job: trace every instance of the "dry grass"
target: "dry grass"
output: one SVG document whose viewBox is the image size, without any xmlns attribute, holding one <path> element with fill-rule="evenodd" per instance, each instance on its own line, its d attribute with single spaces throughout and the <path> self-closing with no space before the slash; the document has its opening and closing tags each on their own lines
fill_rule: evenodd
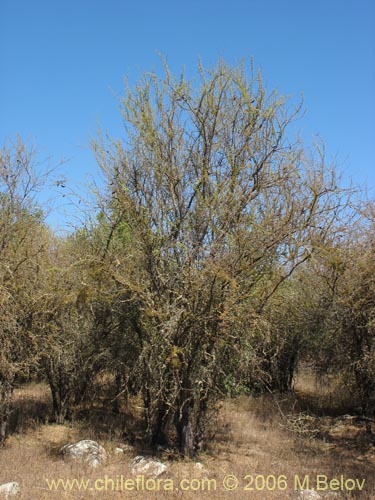
<svg viewBox="0 0 375 500">
<path fill-rule="evenodd" d="M 50 491 L 47 486 L 46 479 L 63 479 L 84 478 L 94 480 L 106 477 L 114 479 L 133 477 L 128 466 L 133 457 L 143 451 L 137 445 L 137 439 L 133 440 L 135 447 L 118 456 L 114 452 L 114 448 L 139 431 L 136 426 L 130 427 L 130 417 L 128 413 L 105 420 L 99 408 L 85 411 L 81 418 L 68 425 L 59 425 L 48 423 L 49 409 L 49 393 L 44 385 L 29 385 L 16 392 L 11 434 L 4 449 L 0 451 L 0 484 L 7 481 L 19 481 L 21 488 L 20 499 L 38 500 L 57 499 L 94 499 L 107 500 L 122 498 L 146 499 L 150 498 L 177 499 L 183 498 L 232 499 L 259 499 L 263 500 L 296 498 L 294 487 L 294 475 L 309 475 L 312 479 L 318 474 L 325 474 L 331 478 L 343 475 L 347 478 L 367 479 L 363 493 L 341 494 L 337 498 L 375 499 L 375 453 L 371 455 L 372 447 L 362 421 L 353 419 L 338 419 L 331 416 L 301 418 L 301 429 L 315 418 L 313 426 L 318 428 L 318 434 L 300 432 L 299 428 L 293 429 L 291 413 L 298 422 L 302 405 L 309 406 L 312 397 L 325 397 L 327 389 L 320 391 L 307 377 L 297 388 L 296 395 L 260 397 L 256 399 L 243 397 L 226 401 L 222 406 L 212 427 L 208 450 L 198 458 L 206 470 L 197 469 L 194 462 L 172 459 L 166 452 L 158 457 L 168 465 L 167 473 L 161 477 L 173 479 L 175 487 L 184 478 L 201 480 L 205 477 L 216 480 L 217 491 L 179 491 L 157 492 L 135 491 L 76 491 Z M 78 439 L 99 439 L 109 453 L 108 463 L 99 469 L 91 470 L 85 466 L 64 461 L 58 452 L 62 445 Z M 243 491 L 250 479 L 244 479 L 246 475 L 286 476 L 288 488 L 284 491 Z M 239 478 L 239 487 L 233 492 L 223 491 L 222 482 L 229 473 Z"/>
</svg>

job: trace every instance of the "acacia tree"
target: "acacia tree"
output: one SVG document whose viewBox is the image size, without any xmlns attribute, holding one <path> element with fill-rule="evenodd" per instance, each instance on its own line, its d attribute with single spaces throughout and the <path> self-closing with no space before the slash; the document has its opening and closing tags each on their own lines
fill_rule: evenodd
<svg viewBox="0 0 375 500">
<path fill-rule="evenodd" d="M 307 353 L 316 360 L 317 368 L 322 372 L 330 371 L 341 375 L 346 387 L 351 393 L 365 415 L 373 418 L 375 405 L 375 385 L 374 381 L 375 369 L 375 282 L 374 264 L 375 260 L 374 223 L 374 204 L 368 203 L 358 218 L 358 209 L 354 214 L 356 224 L 348 225 L 341 238 L 326 248 L 318 258 L 312 260 L 311 264 L 304 274 L 304 282 L 300 289 L 311 297 L 311 302 L 304 307 L 305 327 L 311 332 L 307 342 Z"/>
<path fill-rule="evenodd" d="M 35 195 L 47 179 L 49 173 L 39 176 L 35 173 L 33 151 L 27 148 L 18 137 L 13 144 L 5 143 L 0 151 L 0 346 L 0 444 L 5 440 L 6 431 L 13 389 L 17 377 L 26 375 L 35 362 L 37 355 L 37 341 L 31 326 L 32 310 L 34 293 L 39 287 L 39 273 L 48 245 L 48 232 L 43 222 L 43 215 L 35 201 Z"/>
<path fill-rule="evenodd" d="M 65 419 L 70 419 L 74 405 L 82 399 L 91 382 L 93 367 L 96 361 L 95 347 L 91 341 L 91 329 L 92 325 L 90 309 L 90 301 L 86 293 L 87 288 L 84 262 L 86 261 L 82 254 L 81 249 L 77 246 L 73 235 L 62 239 L 54 238 L 50 251 L 40 276 L 40 288 L 39 293 L 35 294 L 32 324 L 33 330 L 37 336 L 39 345 L 38 354 L 39 363 L 43 370 L 50 388 L 54 416 L 57 423 L 63 423 Z"/>
<path fill-rule="evenodd" d="M 103 257 L 105 246 L 103 232 L 100 224 L 89 229 L 83 226 L 71 234 L 61 238 L 55 237 L 51 238 L 51 247 L 39 277 L 40 283 L 39 293 L 34 296 L 33 330 L 38 338 L 39 348 L 39 363 L 44 372 L 51 391 L 52 403 L 55 420 L 60 423 L 70 419 L 74 411 L 85 399 L 92 388 L 95 377 L 101 370 L 112 370 L 111 354 L 116 355 L 119 345 L 111 341 L 112 323 L 111 312 L 113 307 L 114 297 L 105 271 L 106 261 Z"/>
<path fill-rule="evenodd" d="M 262 309 L 278 288 L 300 264 L 306 261 L 334 228 L 337 215 L 344 203 L 333 172 L 326 165 L 323 152 L 309 153 L 299 141 L 290 142 L 286 130 L 299 112 L 299 108 L 290 110 L 291 104 L 276 92 L 267 93 L 259 74 L 247 75 L 244 67 L 230 68 L 221 62 L 213 69 L 207 71 L 199 66 L 198 83 L 171 76 L 167 66 L 163 79 L 148 73 L 134 90 L 128 88 L 121 104 L 126 136 L 122 142 L 100 139 L 94 143 L 97 159 L 108 180 L 106 211 L 110 226 L 107 248 L 111 248 L 111 239 L 119 229 L 127 235 L 110 271 L 113 280 L 139 312 L 133 323 L 140 349 L 138 364 L 140 385 L 143 396 L 148 435 L 155 444 L 173 436 L 169 430 L 174 427 L 178 447 L 184 455 L 193 456 L 201 447 L 206 412 L 227 372 L 233 369 L 233 364 L 224 364 L 230 357 L 247 355 L 243 348 L 255 341 L 251 331 Z"/>
<path fill-rule="evenodd" d="M 365 239 L 358 243 L 355 248 L 351 247 L 346 268 L 339 285 L 338 296 L 338 309 L 340 313 L 340 340 L 347 356 L 340 355 L 340 359 L 346 362 L 343 367 L 353 380 L 356 391 L 359 396 L 363 413 L 371 418 L 375 417 L 375 266 L 375 247 L 374 232 L 375 226 L 374 211 L 372 206 L 372 220 Z"/>
</svg>

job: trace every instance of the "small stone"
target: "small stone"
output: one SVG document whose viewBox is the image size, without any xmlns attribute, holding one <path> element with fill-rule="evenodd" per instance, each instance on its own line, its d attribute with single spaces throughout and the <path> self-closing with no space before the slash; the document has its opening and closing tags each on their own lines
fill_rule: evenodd
<svg viewBox="0 0 375 500">
<path fill-rule="evenodd" d="M 194 469 L 195 469 L 201 473 L 201 474 L 208 475 L 209 473 L 205 468 L 203 464 L 200 462 L 196 462 L 194 465 Z"/>
<path fill-rule="evenodd" d="M 153 460 L 152 458 L 139 455 L 135 457 L 129 466 L 132 470 L 132 474 L 144 474 L 156 477 L 163 473 L 167 470 L 167 466 L 161 462 L 157 460 Z"/>
<path fill-rule="evenodd" d="M 20 492 L 20 488 L 19 483 L 15 482 L 9 482 L 1 485 L 0 486 L 0 496 L 5 497 L 5 499 L 7 499 L 11 496 L 15 496 L 16 495 Z"/>
<path fill-rule="evenodd" d="M 134 451 L 134 447 L 132 445 L 126 444 L 119 444 L 115 449 L 115 453 L 122 453 Z M 122 451 L 119 451 L 120 450 Z"/>
<path fill-rule="evenodd" d="M 319 500 L 322 498 L 315 490 L 303 489 L 305 490 L 300 490 L 298 493 L 298 500 Z"/>
</svg>

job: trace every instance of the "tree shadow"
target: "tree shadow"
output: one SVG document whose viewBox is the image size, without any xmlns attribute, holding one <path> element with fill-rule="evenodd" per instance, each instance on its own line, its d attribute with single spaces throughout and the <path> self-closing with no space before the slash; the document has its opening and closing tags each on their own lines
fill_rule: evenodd
<svg viewBox="0 0 375 500">
<path fill-rule="evenodd" d="M 37 391 L 33 394 L 32 390 L 19 391 L 15 390 L 15 396 L 11 404 L 11 411 L 8 426 L 8 434 L 21 433 L 26 431 L 29 429 L 34 429 L 47 422 L 51 421 L 52 417 L 52 410 L 51 401 L 47 393 L 41 391 Z"/>
</svg>

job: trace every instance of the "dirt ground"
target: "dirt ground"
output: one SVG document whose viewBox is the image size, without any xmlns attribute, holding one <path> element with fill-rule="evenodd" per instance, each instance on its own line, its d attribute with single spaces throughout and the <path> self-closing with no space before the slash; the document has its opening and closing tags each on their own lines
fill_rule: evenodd
<svg viewBox="0 0 375 500">
<path fill-rule="evenodd" d="M 355 415 L 344 413 L 344 401 L 333 400 L 332 392 L 327 385 L 317 385 L 311 376 L 306 375 L 297 380 L 295 392 L 282 395 L 269 395 L 256 398 L 243 396 L 223 402 L 211 426 L 207 450 L 194 461 L 181 460 L 165 449 L 155 457 L 167 465 L 167 471 L 157 478 L 134 475 L 128 465 L 136 455 L 149 455 L 136 437 L 136 429 L 131 428 L 131 418 L 126 411 L 109 419 L 100 408 L 92 408 L 71 423 L 64 425 L 49 424 L 50 402 L 48 388 L 42 384 L 29 384 L 16 391 L 11 426 L 11 433 L 4 448 L 0 450 L 0 484 L 10 481 L 17 481 L 22 489 L 16 498 L 33 500 L 62 499 L 98 499 L 102 500 L 126 498 L 143 499 L 153 498 L 174 499 L 186 498 L 221 499 L 282 499 L 297 498 L 301 489 L 316 489 L 321 498 L 354 499 L 364 500 L 375 499 L 375 447 L 374 436 L 366 430 L 366 421 Z M 106 464 L 95 469 L 64 460 L 58 451 L 63 445 L 82 439 L 94 439 L 105 447 L 108 457 Z M 125 451 L 116 453 L 116 448 L 123 446 Z M 131 410 L 134 414 L 138 410 L 135 405 Z"/>
</svg>

